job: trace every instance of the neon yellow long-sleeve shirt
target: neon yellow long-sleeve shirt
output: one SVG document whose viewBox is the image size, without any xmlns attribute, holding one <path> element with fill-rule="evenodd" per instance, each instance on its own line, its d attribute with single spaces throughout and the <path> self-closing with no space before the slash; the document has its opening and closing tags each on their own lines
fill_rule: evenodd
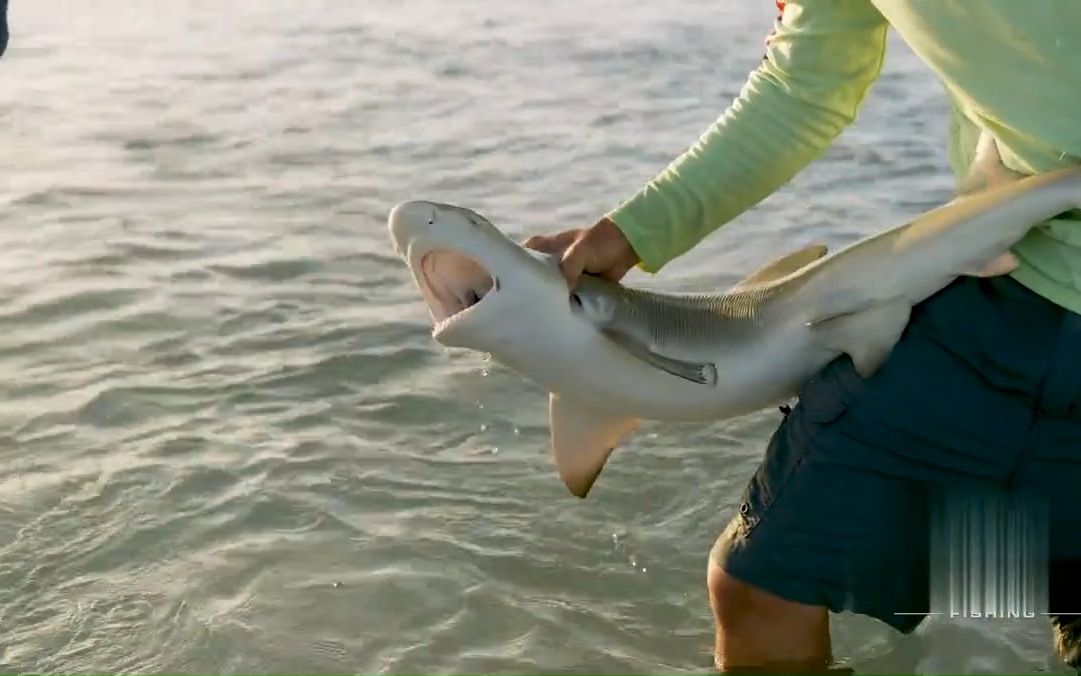
<svg viewBox="0 0 1081 676">
<path fill-rule="evenodd" d="M 635 195 L 609 214 L 639 255 L 642 268 L 653 273 L 719 227 L 762 200 L 820 155 L 853 119 L 882 66 L 888 28 L 892 26 L 944 83 L 952 105 L 948 155 L 952 171 L 959 177 L 967 171 L 980 131 L 986 129 L 996 137 L 1005 166 L 1021 173 L 1037 173 L 1081 162 L 1081 2 L 1056 0 L 793 0 L 787 2 L 767 47 L 767 58 L 750 76 L 739 96 L 699 140 Z M 1066 216 L 1041 224 L 1013 249 L 1022 264 L 1013 276 L 1047 299 L 1081 313 L 1081 221 Z"/>
</svg>

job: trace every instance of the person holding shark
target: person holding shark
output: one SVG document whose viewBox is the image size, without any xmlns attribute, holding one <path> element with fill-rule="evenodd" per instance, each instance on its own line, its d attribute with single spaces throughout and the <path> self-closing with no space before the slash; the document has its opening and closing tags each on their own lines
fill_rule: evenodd
<svg viewBox="0 0 1081 676">
<path fill-rule="evenodd" d="M 836 359 L 805 385 L 770 440 L 762 463 L 709 556 L 707 586 L 716 626 L 715 664 L 721 670 L 749 667 L 818 668 L 832 661 L 827 613 L 849 611 L 877 618 L 902 632 L 912 632 L 930 610 L 930 494 L 944 486 L 995 486 L 1036 491 L 1047 499 L 1048 602 L 1058 655 L 1081 673 L 1081 615 L 1081 521 L 1081 214 L 1072 209 L 1033 228 L 1012 250 L 1012 257 L 981 276 L 963 276 L 913 309 L 905 331 L 880 369 L 864 378 L 847 357 Z M 762 64 L 751 74 L 737 99 L 696 143 L 629 199 L 590 227 L 530 238 L 525 246 L 560 256 L 562 270 L 572 290 L 584 272 L 618 282 L 633 266 L 654 273 L 718 228 L 777 190 L 822 153 L 853 120 L 882 66 L 888 30 L 894 29 L 943 82 L 950 101 L 949 162 L 967 191 L 978 189 L 972 167 L 981 138 L 992 145 L 1003 176 L 1039 174 L 1081 163 L 1081 125 L 1077 124 L 1081 80 L 1081 5 L 1071 3 L 961 2 L 904 2 L 900 0 L 792 0 L 777 3 L 780 12 Z"/>
</svg>

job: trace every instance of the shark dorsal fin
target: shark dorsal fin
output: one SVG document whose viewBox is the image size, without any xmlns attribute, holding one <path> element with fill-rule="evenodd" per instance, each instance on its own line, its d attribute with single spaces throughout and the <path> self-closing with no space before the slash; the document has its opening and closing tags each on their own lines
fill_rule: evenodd
<svg viewBox="0 0 1081 676">
<path fill-rule="evenodd" d="M 739 282 L 737 286 L 750 286 L 764 284 L 783 278 L 817 260 L 826 255 L 828 248 L 822 244 L 813 244 L 778 258 L 761 267 Z"/>
</svg>

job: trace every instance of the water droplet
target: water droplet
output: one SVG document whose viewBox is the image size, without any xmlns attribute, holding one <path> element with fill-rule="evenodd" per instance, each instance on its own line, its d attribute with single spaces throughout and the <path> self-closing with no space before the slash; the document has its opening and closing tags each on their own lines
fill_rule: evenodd
<svg viewBox="0 0 1081 676">
<path fill-rule="evenodd" d="M 619 537 L 617 533 L 612 533 L 612 539 L 613 543 L 618 543 Z"/>
<path fill-rule="evenodd" d="M 647 571 L 646 567 L 642 567 L 641 570 L 642 573 L 646 573 Z"/>
<path fill-rule="evenodd" d="M 499 449 L 498 447 L 494 447 L 491 449 L 491 453 L 494 455 L 499 453 Z"/>
<path fill-rule="evenodd" d="M 516 436 L 520 435 L 520 429 L 518 426 L 514 426 L 513 431 L 514 435 L 516 435 Z"/>
<path fill-rule="evenodd" d="M 637 567 L 637 562 L 636 557 L 632 556 L 629 558 L 629 562 L 632 567 Z"/>
<path fill-rule="evenodd" d="M 488 424 L 481 424 L 479 429 L 480 429 L 481 434 L 482 433 L 486 432 L 488 428 Z"/>
<path fill-rule="evenodd" d="M 339 588 L 343 587 L 343 582 L 341 581 L 336 581 L 332 584 L 334 588 Z"/>
</svg>

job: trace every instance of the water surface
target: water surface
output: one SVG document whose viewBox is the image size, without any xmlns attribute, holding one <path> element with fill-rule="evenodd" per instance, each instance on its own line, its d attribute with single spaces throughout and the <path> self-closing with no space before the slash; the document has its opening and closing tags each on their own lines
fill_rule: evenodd
<svg viewBox="0 0 1081 676">
<path fill-rule="evenodd" d="M 779 419 L 775 410 L 709 426 L 647 426 L 611 463 L 588 501 L 570 498 L 547 461 L 544 393 L 475 354 L 443 351 L 429 338 L 424 307 L 386 239 L 385 213 L 403 198 L 439 199 L 473 207 L 516 236 L 586 224 L 627 196 L 693 141 L 732 99 L 761 55 L 774 3 L 596 1 L 509 3 L 487 0 L 148 2 L 52 0 L 11 7 L 12 44 L 0 67 L 0 400 L 0 669 L 67 672 L 703 672 L 711 667 L 712 626 L 703 588 L 706 558 Z M 635 272 L 628 281 L 679 290 L 725 286 L 771 257 L 818 240 L 837 246 L 947 200 L 944 96 L 927 71 L 896 41 L 859 122 L 805 174 L 650 280 Z M 836 656 L 867 671 L 1057 670 L 1045 622 L 928 624 L 904 639 L 866 618 L 835 617 Z"/>
</svg>

